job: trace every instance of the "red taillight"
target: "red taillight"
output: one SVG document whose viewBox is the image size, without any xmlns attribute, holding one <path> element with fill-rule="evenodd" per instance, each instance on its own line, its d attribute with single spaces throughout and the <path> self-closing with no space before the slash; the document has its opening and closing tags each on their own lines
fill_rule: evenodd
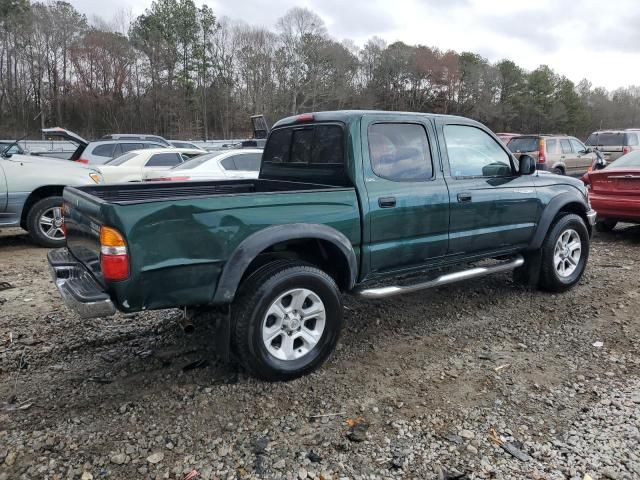
<svg viewBox="0 0 640 480">
<path fill-rule="evenodd" d="M 89 164 L 89 161 L 86 159 L 85 159 L 79 158 L 81 159 L 77 159 L 76 162 L 84 164 Z"/>
<path fill-rule="evenodd" d="M 624 146 L 623 149 L 623 155 L 631 152 L 631 150 L 632 150 L 630 146 Z"/>
<path fill-rule="evenodd" d="M 307 114 L 301 114 L 296 117 L 296 122 L 300 123 L 305 122 L 309 122 L 314 121 L 314 115 L 310 113 L 305 113 Z"/>
<path fill-rule="evenodd" d="M 129 258 L 127 254 L 121 255 L 109 255 L 101 254 L 101 270 L 105 280 L 114 281 L 119 281 L 127 279 L 129 276 Z"/>
<path fill-rule="evenodd" d="M 129 259 L 127 247 L 124 237 L 116 230 L 110 227 L 102 226 L 100 230 L 100 236 L 101 252 L 100 261 L 102 274 L 105 280 L 114 281 L 120 281 L 129 278 Z"/>
<path fill-rule="evenodd" d="M 546 162 L 545 147 L 545 143 L 544 139 L 540 138 L 539 141 L 539 150 L 538 163 L 544 164 Z"/>
</svg>

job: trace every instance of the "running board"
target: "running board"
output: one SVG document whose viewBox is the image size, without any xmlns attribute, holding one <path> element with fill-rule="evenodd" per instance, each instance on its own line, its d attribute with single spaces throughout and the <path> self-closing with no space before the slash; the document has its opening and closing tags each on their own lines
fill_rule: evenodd
<svg viewBox="0 0 640 480">
<path fill-rule="evenodd" d="M 478 267 L 462 271 L 445 274 L 434 279 L 424 282 L 406 286 L 389 286 L 356 290 L 356 295 L 371 299 L 387 298 L 393 296 L 422 290 L 441 286 L 461 281 L 513 270 L 523 265 L 525 261 L 522 255 L 517 255 L 509 261 L 492 266 L 484 267 Z"/>
</svg>

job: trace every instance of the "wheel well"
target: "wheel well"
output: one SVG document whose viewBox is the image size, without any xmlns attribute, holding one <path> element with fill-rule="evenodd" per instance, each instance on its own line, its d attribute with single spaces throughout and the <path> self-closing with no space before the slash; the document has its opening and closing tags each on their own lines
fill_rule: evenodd
<svg viewBox="0 0 640 480">
<path fill-rule="evenodd" d="M 54 185 L 50 186 L 44 186 L 38 188 L 31 193 L 23 205 L 21 217 L 21 226 L 24 230 L 27 227 L 26 222 L 28 214 L 35 203 L 45 198 L 55 196 L 62 196 L 64 185 Z"/>
<path fill-rule="evenodd" d="M 558 215 L 565 213 L 570 213 L 575 214 L 581 217 L 584 221 L 586 226 L 591 234 L 591 225 L 590 225 L 587 217 L 587 213 L 583 204 L 576 202 L 572 202 L 563 206 L 559 211 Z"/>
<path fill-rule="evenodd" d="M 330 275 L 342 291 L 350 289 L 351 275 L 348 260 L 342 251 L 330 241 L 319 239 L 311 238 L 309 239 L 297 239 L 278 243 L 260 252 L 249 265 L 243 275 L 242 281 L 259 268 L 269 262 L 276 259 L 287 259 L 304 261 L 313 265 Z"/>
</svg>

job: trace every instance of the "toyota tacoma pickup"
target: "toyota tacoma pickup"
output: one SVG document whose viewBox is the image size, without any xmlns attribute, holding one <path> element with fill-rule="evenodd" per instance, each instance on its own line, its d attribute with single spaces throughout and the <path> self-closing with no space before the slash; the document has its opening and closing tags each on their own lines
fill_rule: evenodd
<svg viewBox="0 0 640 480">
<path fill-rule="evenodd" d="M 585 270 L 595 213 L 590 207 L 587 190 L 579 180 L 537 171 L 534 159 L 523 154 L 517 161 L 499 139 L 480 123 L 461 117 L 414 113 L 341 111 L 298 115 L 278 121 L 269 133 L 258 179 L 69 187 L 63 193 L 68 247 L 50 252 L 49 262 L 64 301 L 84 318 L 151 309 L 182 308 L 186 315 L 202 315 L 216 322 L 216 344 L 227 358 L 231 353 L 249 373 L 266 380 L 289 380 L 314 370 L 326 360 L 338 342 L 343 320 L 342 293 L 378 299 L 512 270 L 516 280 L 552 292 L 564 292 L 578 283 Z"/>
</svg>

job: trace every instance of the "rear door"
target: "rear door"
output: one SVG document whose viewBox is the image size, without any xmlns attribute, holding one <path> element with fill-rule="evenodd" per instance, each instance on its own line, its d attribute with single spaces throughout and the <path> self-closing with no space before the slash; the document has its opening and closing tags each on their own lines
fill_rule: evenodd
<svg viewBox="0 0 640 480">
<path fill-rule="evenodd" d="M 559 138 L 561 155 L 560 158 L 565 165 L 566 169 L 565 173 L 568 175 L 575 175 L 578 169 L 578 163 L 577 154 L 573 150 L 570 140 L 567 138 Z"/>
<path fill-rule="evenodd" d="M 369 217 L 363 221 L 369 222 L 370 239 L 365 243 L 369 256 L 371 273 L 376 273 L 420 266 L 445 256 L 448 248 L 449 201 L 447 188 L 438 160 L 433 123 L 425 117 L 403 117 L 401 122 L 389 122 L 389 115 L 380 116 L 368 115 L 363 118 L 361 125 L 363 168 L 369 211 Z"/>
<path fill-rule="evenodd" d="M 446 178 L 449 189 L 450 203 L 449 255 L 464 257 L 519 248 L 529 244 L 539 219 L 540 209 L 532 175 L 520 176 L 512 156 L 505 150 L 502 144 L 487 131 L 476 125 L 464 124 L 445 120 L 437 127 L 444 158 L 448 161 Z"/>
</svg>

